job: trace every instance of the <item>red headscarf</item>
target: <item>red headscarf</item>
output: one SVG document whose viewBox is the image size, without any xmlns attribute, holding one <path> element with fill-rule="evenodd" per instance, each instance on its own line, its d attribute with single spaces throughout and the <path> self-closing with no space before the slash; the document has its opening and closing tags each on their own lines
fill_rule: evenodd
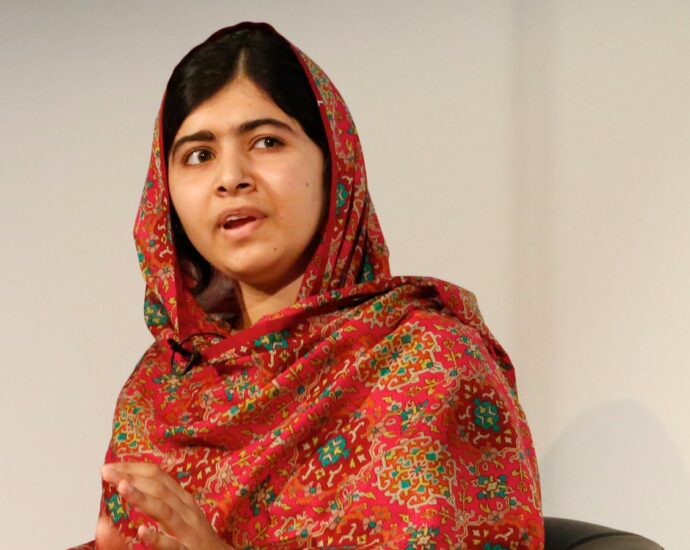
<svg viewBox="0 0 690 550">
<path fill-rule="evenodd" d="M 323 236 L 307 268 L 296 303 L 235 334 L 201 307 L 183 279 L 172 237 L 169 196 L 162 143 L 163 101 L 156 121 L 151 160 L 134 232 L 146 285 L 145 316 L 155 340 L 125 384 L 118 399 L 106 461 L 148 461 L 157 463 L 194 496 L 214 528 L 227 542 L 238 548 L 297 548 L 323 546 L 345 548 L 481 548 L 493 550 L 542 547 L 543 536 L 537 466 L 530 434 L 517 398 L 512 364 L 481 318 L 473 293 L 434 278 L 391 277 L 386 246 L 367 188 L 364 162 L 356 130 L 343 99 L 323 71 L 299 49 L 292 47 L 311 84 L 327 135 L 331 159 L 330 206 Z M 135 534 L 138 524 L 151 522 L 104 483 L 101 513 L 106 509 L 121 532 L 143 549 Z M 246 23 L 215 32 L 208 40 L 254 25 Z M 178 346 L 196 354 L 191 363 Z"/>
</svg>

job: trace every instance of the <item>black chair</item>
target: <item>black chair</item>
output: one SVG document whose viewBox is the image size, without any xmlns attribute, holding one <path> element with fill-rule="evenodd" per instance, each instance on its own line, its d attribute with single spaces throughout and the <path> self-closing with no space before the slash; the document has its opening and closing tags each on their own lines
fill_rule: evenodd
<svg viewBox="0 0 690 550">
<path fill-rule="evenodd" d="M 545 550 L 664 550 L 661 546 L 654 542 L 641 536 L 589 523 L 574 520 L 550 517 L 544 517 L 545 529 Z"/>
</svg>

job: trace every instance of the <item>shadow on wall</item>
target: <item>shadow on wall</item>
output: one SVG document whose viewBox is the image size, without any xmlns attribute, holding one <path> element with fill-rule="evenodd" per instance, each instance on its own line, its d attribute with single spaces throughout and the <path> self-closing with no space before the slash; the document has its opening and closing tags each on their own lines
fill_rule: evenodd
<svg viewBox="0 0 690 550">
<path fill-rule="evenodd" d="M 545 515 L 582 520 L 640 534 L 654 540 L 667 548 L 674 548 L 682 540 L 687 542 L 690 532 L 687 521 L 687 512 L 690 508 L 690 480 L 681 455 L 662 425 L 652 413 L 638 402 L 625 400 L 606 403 L 583 415 L 565 428 L 539 461 Z M 669 414 L 673 414 L 673 407 L 669 405 Z"/>
</svg>

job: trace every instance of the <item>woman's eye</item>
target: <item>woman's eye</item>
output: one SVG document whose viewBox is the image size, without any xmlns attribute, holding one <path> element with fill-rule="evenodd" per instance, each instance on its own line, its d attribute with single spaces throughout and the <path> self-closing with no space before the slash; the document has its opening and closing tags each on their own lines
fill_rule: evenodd
<svg viewBox="0 0 690 550">
<path fill-rule="evenodd" d="M 282 145 L 282 141 L 277 138 L 273 137 L 263 137 L 256 141 L 254 146 L 257 148 L 263 148 L 267 149 L 276 147 L 277 146 Z"/>
<path fill-rule="evenodd" d="M 198 149 L 190 152 L 185 159 L 185 164 L 200 164 L 204 162 L 209 159 L 211 155 L 210 151 L 203 149 Z"/>
</svg>

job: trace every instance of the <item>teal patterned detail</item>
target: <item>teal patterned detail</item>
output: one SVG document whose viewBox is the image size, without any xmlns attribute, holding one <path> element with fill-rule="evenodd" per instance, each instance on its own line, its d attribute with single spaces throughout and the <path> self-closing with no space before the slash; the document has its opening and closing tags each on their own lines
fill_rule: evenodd
<svg viewBox="0 0 690 550">
<path fill-rule="evenodd" d="M 349 194 L 347 190 L 345 185 L 341 182 L 337 183 L 336 198 L 336 211 L 343 207 L 346 203 Z"/>
<path fill-rule="evenodd" d="M 483 355 L 479 350 L 479 346 L 468 337 L 467 336 L 463 336 L 459 339 L 467 346 L 465 350 L 465 354 L 479 360 L 483 360 Z"/>
<path fill-rule="evenodd" d="M 486 542 L 482 548 L 482 550 L 509 550 L 508 548 L 502 545 L 497 543 L 495 544 L 490 542 Z"/>
<path fill-rule="evenodd" d="M 340 435 L 330 440 L 323 446 L 319 450 L 319 460 L 323 466 L 329 466 L 335 464 L 342 458 L 347 458 L 350 453 L 346 446 L 346 439 L 341 435 Z"/>
<path fill-rule="evenodd" d="M 117 524 L 122 518 L 127 519 L 128 515 L 123 506 L 122 502 L 118 493 L 114 493 L 113 495 L 106 500 L 106 505 L 109 512 L 112 518 L 114 523 Z"/>
<path fill-rule="evenodd" d="M 144 313 L 147 326 L 151 327 L 156 326 L 163 326 L 169 322 L 169 318 L 165 309 L 160 303 L 145 300 L 144 307 Z"/>
<path fill-rule="evenodd" d="M 409 427 L 410 423 L 415 421 L 421 414 L 425 408 L 428 404 L 428 399 L 423 402 L 418 404 L 414 403 L 410 403 L 401 413 L 401 428 L 404 433 Z"/>
<path fill-rule="evenodd" d="M 254 345 L 257 347 L 263 347 L 267 350 L 271 350 L 288 347 L 287 338 L 289 335 L 288 329 L 283 331 L 277 331 L 266 334 L 254 341 Z"/>
<path fill-rule="evenodd" d="M 436 550 L 436 538 L 440 532 L 439 528 L 433 528 L 426 526 L 421 526 L 413 530 L 407 542 L 406 550 Z"/>
<path fill-rule="evenodd" d="M 385 482 L 387 486 L 395 487 L 395 492 L 398 497 L 405 500 L 408 504 L 414 499 L 419 501 L 428 498 L 425 496 L 433 492 L 433 487 L 438 485 L 448 474 L 446 466 L 439 456 L 438 452 L 424 448 L 414 447 L 405 454 L 397 454 L 393 451 L 386 452 L 385 457 L 387 462 L 391 466 L 390 470 L 380 474 L 380 479 Z"/>
<path fill-rule="evenodd" d="M 173 426 L 175 427 L 166 428 L 164 435 L 165 438 L 173 437 L 176 435 L 182 434 L 190 437 L 194 437 L 196 435 L 196 431 L 192 428 L 186 428 L 182 426 Z"/>
<path fill-rule="evenodd" d="M 151 275 L 151 271 L 147 264 L 145 263 L 146 261 L 144 254 L 137 243 L 137 255 L 141 270 L 143 274 L 147 277 Z"/>
<path fill-rule="evenodd" d="M 338 388 L 333 391 L 332 391 L 330 386 L 326 386 L 319 396 L 319 399 L 329 398 L 329 397 L 333 396 L 339 399 L 342 395 L 342 390 Z"/>
<path fill-rule="evenodd" d="M 366 282 L 374 280 L 374 274 L 373 267 L 371 263 L 367 257 L 364 263 L 361 277 L 359 282 Z"/>
<path fill-rule="evenodd" d="M 507 475 L 500 475 L 495 477 L 492 475 L 484 476 L 480 475 L 478 478 L 478 484 L 482 490 L 478 494 L 478 499 L 487 499 L 499 497 L 506 497 L 507 481 Z"/>
<path fill-rule="evenodd" d="M 250 499 L 252 511 L 254 516 L 257 516 L 261 513 L 262 509 L 268 507 L 276 498 L 275 492 L 270 485 L 270 474 L 260 483 L 257 486 L 250 494 Z"/>
<path fill-rule="evenodd" d="M 179 398 L 177 393 L 182 384 L 182 381 L 180 377 L 169 373 L 165 373 L 160 376 L 152 378 L 152 381 L 157 384 L 162 385 L 161 391 L 165 396 L 165 400 L 168 402 L 174 402 Z"/>
<path fill-rule="evenodd" d="M 482 401 L 477 398 L 473 401 L 476 406 L 474 410 L 474 423 L 481 428 L 498 432 L 500 431 L 500 417 L 498 411 L 498 407 L 490 401 Z"/>
</svg>

